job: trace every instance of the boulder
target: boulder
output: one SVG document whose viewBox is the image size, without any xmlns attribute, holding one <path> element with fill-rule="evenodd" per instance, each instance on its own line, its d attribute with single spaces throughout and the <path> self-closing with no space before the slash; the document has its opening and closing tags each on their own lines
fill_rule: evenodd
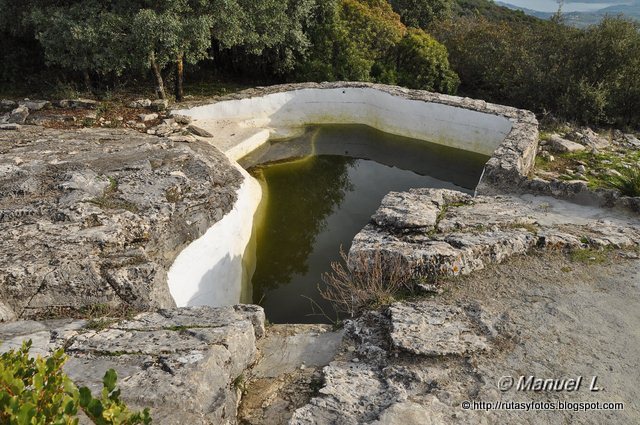
<svg viewBox="0 0 640 425">
<path fill-rule="evenodd" d="M 158 112 L 164 111 L 168 108 L 169 102 L 168 100 L 164 99 L 159 99 L 151 102 L 151 109 Z"/>
<path fill-rule="evenodd" d="M 547 144 L 552 151 L 561 153 L 574 152 L 584 151 L 586 149 L 585 146 L 565 139 L 556 134 L 554 134 L 547 140 Z"/>
<path fill-rule="evenodd" d="M 206 130 L 192 124 L 188 124 L 187 130 L 195 135 L 200 137 L 209 138 L 214 137 L 211 133 Z"/>
<path fill-rule="evenodd" d="M 575 131 L 567 135 L 567 138 L 573 141 L 588 147 L 592 149 L 602 149 L 607 148 L 611 144 L 610 140 L 600 136 L 590 128 L 586 127 L 579 131 Z"/>
<path fill-rule="evenodd" d="M 623 175 L 618 171 L 614 169 L 606 169 L 604 172 L 605 175 L 612 177 L 623 177 Z"/>
<path fill-rule="evenodd" d="M 25 107 L 31 112 L 39 111 L 43 109 L 50 108 L 51 106 L 51 102 L 44 100 L 26 100 L 19 102 L 19 106 L 21 106 Z"/>
<path fill-rule="evenodd" d="M 82 109 L 96 109 L 100 102 L 94 100 L 88 99 L 67 99 L 56 102 L 56 106 L 63 108 Z"/>
<path fill-rule="evenodd" d="M 624 134 L 624 140 L 625 138 L 627 144 L 632 146 L 636 148 L 640 148 L 640 139 L 638 139 L 635 135 L 628 133 L 629 134 Z"/>
<path fill-rule="evenodd" d="M 192 119 L 191 117 L 185 115 L 175 114 L 177 115 L 172 115 L 176 123 L 183 125 L 187 125 L 191 123 Z"/>
<path fill-rule="evenodd" d="M 138 116 L 141 121 L 145 122 L 152 121 L 158 119 L 158 114 L 154 113 L 150 113 L 152 114 L 139 114 Z"/>
<path fill-rule="evenodd" d="M 29 115 L 29 110 L 27 107 L 23 106 L 19 106 L 11 112 L 9 117 L 8 119 L 8 123 L 23 124 L 24 124 L 26 120 Z"/>
<path fill-rule="evenodd" d="M 138 99 L 129 103 L 128 107 L 138 109 L 142 108 L 146 108 L 150 107 L 152 103 L 151 100 L 147 99 Z"/>
</svg>

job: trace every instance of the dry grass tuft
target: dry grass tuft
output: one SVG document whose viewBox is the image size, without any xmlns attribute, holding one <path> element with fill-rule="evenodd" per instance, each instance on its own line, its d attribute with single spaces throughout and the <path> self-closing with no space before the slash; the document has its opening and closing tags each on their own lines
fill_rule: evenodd
<svg viewBox="0 0 640 425">
<path fill-rule="evenodd" d="M 400 257 L 383 257 L 380 251 L 376 251 L 373 258 L 361 256 L 350 259 L 341 247 L 342 262 L 332 262 L 332 272 L 325 273 L 322 278 L 326 285 L 325 289 L 319 288 L 321 296 L 332 303 L 336 310 L 346 313 L 353 317 L 367 309 L 374 308 L 389 304 L 397 299 L 402 293 L 411 292 L 413 288 L 412 274 Z"/>
</svg>

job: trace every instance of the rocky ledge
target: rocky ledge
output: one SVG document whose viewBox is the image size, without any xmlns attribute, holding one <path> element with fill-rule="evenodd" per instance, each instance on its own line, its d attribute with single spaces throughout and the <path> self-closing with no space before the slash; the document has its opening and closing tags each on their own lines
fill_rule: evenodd
<svg viewBox="0 0 640 425">
<path fill-rule="evenodd" d="M 457 398 L 459 394 L 453 395 L 446 392 L 448 375 L 456 372 L 441 367 L 437 364 L 447 358 L 453 364 L 476 351 L 489 350 L 489 341 L 499 337 L 494 327 L 499 326 L 499 318 L 482 317 L 482 311 L 472 305 L 454 306 L 434 301 L 424 301 L 415 303 L 397 303 L 381 312 L 369 312 L 356 320 L 347 322 L 343 353 L 324 369 L 324 386 L 307 405 L 296 410 L 289 422 L 290 425 L 366 424 L 371 425 L 391 425 L 455 423 L 482 423 L 477 416 L 443 403 L 438 399 Z M 470 382 L 460 382 L 462 392 Z"/>
<path fill-rule="evenodd" d="M 368 225 L 355 237 L 349 255 L 350 259 L 363 258 L 371 261 L 398 262 L 411 270 L 414 277 L 432 280 L 442 276 L 464 275 L 483 268 L 488 264 L 499 263 L 512 256 L 526 253 L 535 248 L 569 250 L 615 248 L 637 248 L 640 243 L 640 227 L 636 221 L 587 219 L 581 220 L 565 213 L 561 214 L 550 211 L 548 204 L 535 206 L 518 198 L 503 196 L 479 196 L 474 198 L 461 192 L 436 189 L 412 189 L 408 192 L 388 194 Z M 367 264 L 367 261 L 352 261 L 352 265 Z"/>
<path fill-rule="evenodd" d="M 264 311 L 259 307 L 242 305 L 233 307 L 214 308 L 204 307 L 177 309 L 143 313 L 129 320 L 116 321 L 110 324 L 104 320 L 90 322 L 73 320 L 33 321 L 20 321 L 0 324 L 0 352 L 19 347 L 25 339 L 33 341 L 32 354 L 46 355 L 63 346 L 69 358 L 65 364 L 65 371 L 77 385 L 87 386 L 97 395 L 102 388 L 102 378 L 108 369 L 116 370 L 123 400 L 132 408 L 151 408 L 154 424 L 203 424 L 214 425 L 235 424 L 239 394 L 236 381 L 257 358 L 256 340 L 264 335 Z"/>
<path fill-rule="evenodd" d="M 141 134 L 130 130 L 90 129 L 67 131 L 28 126 L 18 131 L 0 132 L 0 280 L 0 320 L 65 314 L 97 304 L 141 310 L 175 306 L 167 285 L 167 271 L 180 251 L 188 244 L 199 237 L 233 207 L 242 176 L 218 150 L 202 141 L 189 142 Z"/>
</svg>

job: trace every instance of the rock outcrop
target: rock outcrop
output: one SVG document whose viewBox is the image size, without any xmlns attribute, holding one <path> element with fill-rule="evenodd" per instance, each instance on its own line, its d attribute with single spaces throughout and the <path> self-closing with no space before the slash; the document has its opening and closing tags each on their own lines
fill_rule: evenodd
<svg viewBox="0 0 640 425">
<path fill-rule="evenodd" d="M 391 193 L 384 198 L 380 207 L 369 224 L 355 237 L 349 255 L 351 259 L 364 258 L 374 262 L 377 257 L 384 261 L 401 261 L 403 265 L 413 271 L 413 276 L 432 279 L 442 276 L 452 276 L 470 273 L 492 263 L 498 263 L 512 256 L 525 253 L 534 248 L 562 249 L 599 248 L 605 247 L 628 248 L 637 247 L 640 242 L 640 228 L 636 225 L 621 225 L 611 222 L 593 220 L 580 225 L 572 224 L 571 217 L 557 216 L 554 221 L 546 211 L 534 209 L 520 199 L 504 196 L 479 196 L 474 198 L 461 192 L 435 189 L 412 189 L 405 193 Z M 367 264 L 367 261 L 351 261 L 352 265 Z"/>
<path fill-rule="evenodd" d="M 95 304 L 122 305 L 141 310 L 174 305 L 167 286 L 167 272 L 178 253 L 188 244 L 202 235 L 232 208 L 242 177 L 220 152 L 204 142 L 185 143 L 124 130 L 104 129 L 88 129 L 76 131 L 61 131 L 29 126 L 17 131 L 0 132 L 0 255 L 0 302 L 4 303 L 2 318 L 14 316 L 26 318 L 81 309 Z"/>
<path fill-rule="evenodd" d="M 163 310 L 141 314 L 131 319 L 114 323 L 101 330 L 91 330 L 86 321 L 59 320 L 47 322 L 24 321 L 0 324 L 0 352 L 19 347 L 24 340 L 33 340 L 32 354 L 46 355 L 63 346 L 69 357 L 65 365 L 65 371 L 77 385 L 89 387 L 96 396 L 102 388 L 101 381 L 105 372 L 112 367 L 118 374 L 118 383 L 123 400 L 132 408 L 150 408 L 154 422 L 160 424 L 175 424 L 214 425 L 235 424 L 239 393 L 235 381 L 257 358 L 256 340 L 264 334 L 264 311 L 258 306 L 242 306 L 215 308 L 204 307 Z"/>
<path fill-rule="evenodd" d="M 438 382 L 444 376 L 431 363 L 440 359 L 460 358 L 470 351 L 485 350 L 494 325 L 485 318 L 481 320 L 476 307 L 469 305 L 458 307 L 448 306 L 436 301 L 425 301 L 413 303 L 396 303 L 383 312 L 370 312 L 355 320 L 346 323 L 346 344 L 353 344 L 352 354 L 333 362 L 324 369 L 324 386 L 307 405 L 295 411 L 289 423 L 293 425 L 370 424 L 464 423 L 471 417 L 464 412 L 444 405 L 436 398 Z M 421 422 L 425 415 L 431 416 L 434 410 L 440 410 L 440 421 L 446 416 L 447 421 Z M 399 412 L 404 412 L 409 416 L 403 417 Z"/>
</svg>

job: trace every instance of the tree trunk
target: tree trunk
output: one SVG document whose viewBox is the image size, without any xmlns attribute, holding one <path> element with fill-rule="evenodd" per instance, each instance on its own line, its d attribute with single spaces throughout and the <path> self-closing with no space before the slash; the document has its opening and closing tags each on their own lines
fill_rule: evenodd
<svg viewBox="0 0 640 425">
<path fill-rule="evenodd" d="M 165 92 L 163 79 L 159 68 L 155 58 L 155 52 L 151 51 L 150 58 L 151 67 L 154 73 L 156 80 L 157 86 L 156 88 L 157 94 L 160 99 L 166 99 L 166 94 Z"/>
<path fill-rule="evenodd" d="M 183 55 L 181 54 L 177 57 L 176 66 L 175 91 L 175 96 L 176 102 L 181 102 L 184 96 L 183 89 Z"/>
<path fill-rule="evenodd" d="M 93 91 L 90 74 L 88 70 L 85 69 L 83 72 L 83 75 L 85 87 L 88 93 L 93 93 Z"/>
</svg>

